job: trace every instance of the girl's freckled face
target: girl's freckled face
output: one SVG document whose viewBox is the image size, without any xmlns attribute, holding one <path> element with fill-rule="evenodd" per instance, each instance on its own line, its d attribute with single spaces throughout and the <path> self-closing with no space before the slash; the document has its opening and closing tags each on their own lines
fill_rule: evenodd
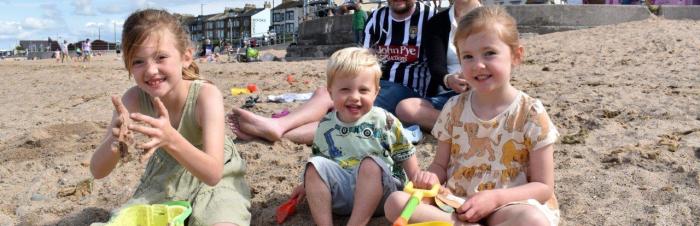
<svg viewBox="0 0 700 226">
<path fill-rule="evenodd" d="M 153 35 L 147 38 L 137 49 L 131 62 L 132 67 L 131 71 L 139 87 L 153 97 L 162 97 L 168 93 L 182 81 L 182 71 L 185 66 L 189 66 L 189 62 L 183 58 L 183 54 L 176 48 L 176 42 L 172 33 L 168 31 L 164 31 L 161 36 Z"/>
</svg>

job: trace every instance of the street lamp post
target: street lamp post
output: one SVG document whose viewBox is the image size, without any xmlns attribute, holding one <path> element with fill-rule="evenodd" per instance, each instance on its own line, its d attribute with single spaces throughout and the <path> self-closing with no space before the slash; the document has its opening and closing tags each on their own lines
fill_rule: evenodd
<svg viewBox="0 0 700 226">
<path fill-rule="evenodd" d="M 233 46 L 233 34 L 232 30 L 233 26 L 232 20 L 230 17 L 228 21 L 229 23 L 229 31 L 230 45 Z"/>
</svg>

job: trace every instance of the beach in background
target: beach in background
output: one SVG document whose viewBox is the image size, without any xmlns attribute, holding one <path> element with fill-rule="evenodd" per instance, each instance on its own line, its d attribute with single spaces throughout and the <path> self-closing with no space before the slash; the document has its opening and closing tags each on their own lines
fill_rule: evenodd
<svg viewBox="0 0 700 226">
<path fill-rule="evenodd" d="M 524 39 L 526 59 L 514 72 L 512 82 L 515 87 L 542 101 L 562 136 L 555 146 L 555 192 L 559 201 L 563 225 L 700 225 L 700 22 L 687 20 L 653 19 L 572 31 L 531 36 Z M 89 170 L 89 161 L 93 151 L 102 140 L 113 110 L 109 96 L 120 95 L 135 83 L 127 77 L 121 58 L 109 54 L 97 57 L 90 63 L 56 63 L 53 59 L 41 60 L 4 59 L 0 61 L 0 116 L 0 225 L 84 225 L 109 219 L 110 211 L 125 202 L 135 189 L 145 166 L 135 161 L 123 164 L 102 180 L 93 180 Z M 286 141 L 274 142 L 237 142 L 237 148 L 247 162 L 247 180 L 252 190 L 251 225 L 274 225 L 275 208 L 287 200 L 292 188 L 299 183 L 302 167 L 311 152 L 311 147 Z M 225 110 L 245 103 L 246 95 L 231 96 L 229 89 L 255 83 L 262 101 L 269 95 L 311 92 L 325 82 L 325 60 L 314 61 L 234 63 L 199 63 L 203 76 L 213 82 L 224 94 Z M 285 109 L 292 110 L 301 103 L 275 103 L 261 102 L 250 109 L 266 117 Z M 432 161 L 436 140 L 429 135 L 418 147 L 417 157 L 424 168 Z M 310 225 L 312 221 L 307 205 L 303 203 L 285 225 Z M 268 50 L 260 53 L 284 57 L 284 50 Z M 388 225 L 388 221 L 380 217 L 372 219 L 371 225 Z M 347 218 L 337 217 L 335 223 L 342 226 Z M 286 82 L 290 74 L 295 82 Z"/>
</svg>

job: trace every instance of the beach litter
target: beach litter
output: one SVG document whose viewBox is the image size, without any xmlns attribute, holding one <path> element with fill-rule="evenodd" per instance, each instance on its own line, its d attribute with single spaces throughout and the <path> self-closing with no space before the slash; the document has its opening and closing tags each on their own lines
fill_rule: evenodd
<svg viewBox="0 0 700 226">
<path fill-rule="evenodd" d="M 313 93 L 283 93 L 285 94 L 275 95 L 268 95 L 268 101 L 272 102 L 285 103 L 289 103 L 295 101 L 305 101 L 310 99 Z"/>
<path fill-rule="evenodd" d="M 242 106 L 242 108 L 250 108 L 254 107 L 259 100 L 259 96 L 255 95 L 256 96 L 248 96 L 245 101 L 245 102 Z"/>
</svg>

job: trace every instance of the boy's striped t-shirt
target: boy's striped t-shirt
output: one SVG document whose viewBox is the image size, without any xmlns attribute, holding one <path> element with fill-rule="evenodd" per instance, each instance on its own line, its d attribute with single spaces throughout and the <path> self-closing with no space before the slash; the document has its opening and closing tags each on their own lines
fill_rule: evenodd
<svg viewBox="0 0 700 226">
<path fill-rule="evenodd" d="M 364 48 L 373 48 L 376 52 L 382 63 L 382 79 L 400 84 L 413 89 L 422 95 L 425 95 L 430 79 L 430 75 L 423 52 L 421 48 L 421 35 L 428 21 L 435 13 L 435 8 L 416 1 L 414 13 L 407 19 L 400 21 L 393 18 L 389 7 L 383 7 L 371 13 L 365 28 Z"/>
</svg>

